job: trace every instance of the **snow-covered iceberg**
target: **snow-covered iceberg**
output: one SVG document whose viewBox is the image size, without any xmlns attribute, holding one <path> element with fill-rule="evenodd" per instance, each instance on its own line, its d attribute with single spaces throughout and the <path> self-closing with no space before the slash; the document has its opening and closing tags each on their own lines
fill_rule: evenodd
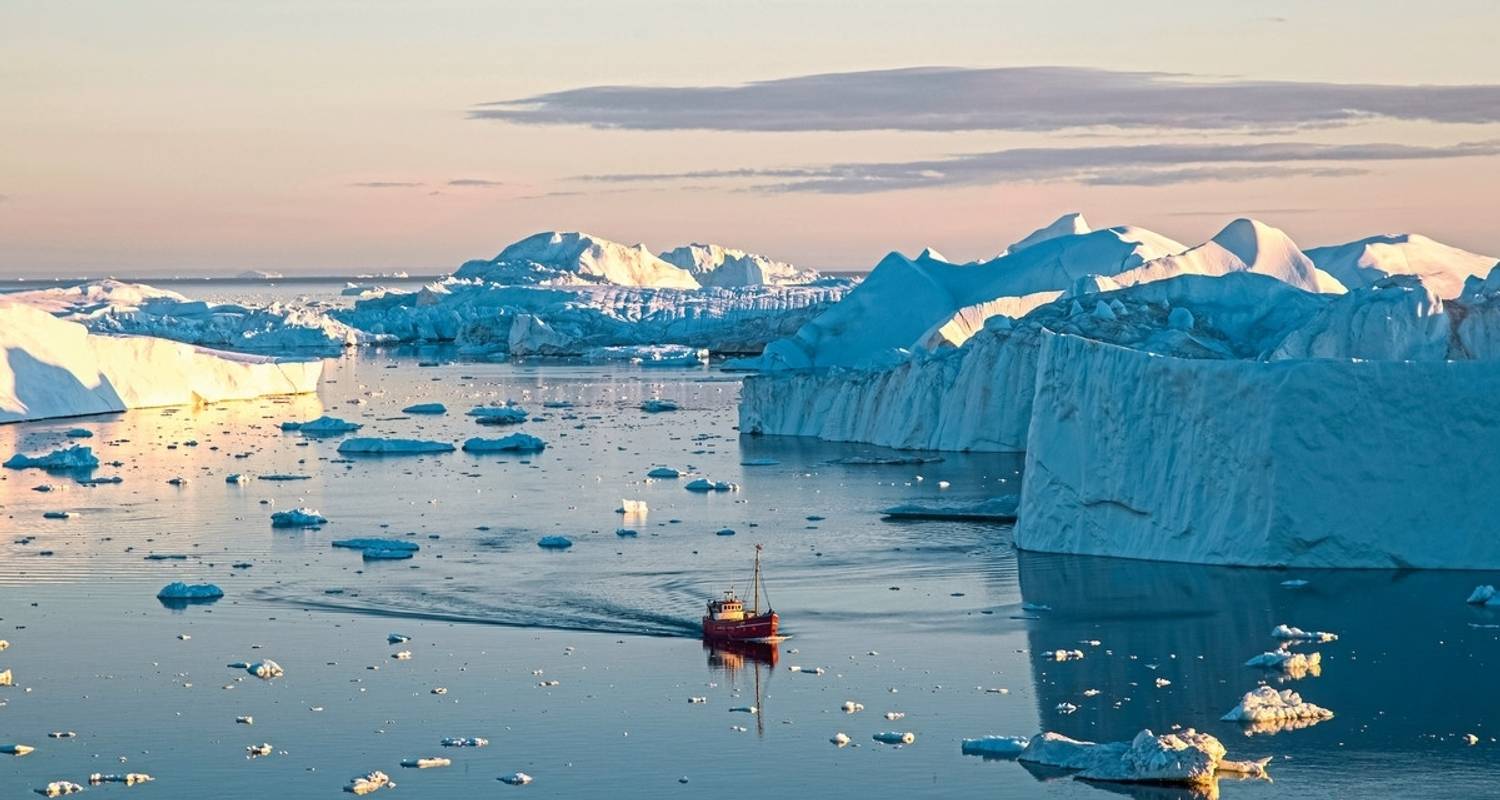
<svg viewBox="0 0 1500 800">
<path fill-rule="evenodd" d="M 322 360 L 283 359 L 218 351 L 147 336 L 111 336 L 92 333 L 80 324 L 59 319 L 41 309 L 0 299 L 0 416 L 0 423 L 113 412 L 133 408 L 203 403 L 315 392 L 323 367 Z"/>
<path fill-rule="evenodd" d="M 809 283 L 821 277 L 814 271 L 801 269 L 790 264 L 773 260 L 768 257 L 718 245 L 695 243 L 660 253 L 661 259 L 687 271 L 704 287 L 726 288 L 765 285 L 785 285 Z"/>
<path fill-rule="evenodd" d="M 143 284 L 107 279 L 68 286 L 7 294 L 4 299 L 39 308 L 63 319 L 77 322 L 98 333 L 152 336 L 217 348 L 253 352 L 336 351 L 344 347 L 392 341 L 392 337 L 362 332 L 328 316 L 326 307 L 316 303 L 273 303 L 260 306 L 192 300 L 179 293 Z"/>
<path fill-rule="evenodd" d="M 475 278 L 490 282 L 510 284 L 553 283 L 604 283 L 622 286 L 690 289 L 700 288 L 700 284 L 689 271 L 659 258 L 641 244 L 627 245 L 579 232 L 548 231 L 532 235 L 506 247 L 492 260 L 466 262 L 454 275 L 459 278 Z"/>
<path fill-rule="evenodd" d="M 1416 275 L 1438 296 L 1444 299 L 1452 299 L 1461 295 L 1467 280 L 1472 277 L 1483 277 L 1500 263 L 1496 257 L 1477 254 L 1433 240 L 1419 234 L 1382 234 L 1343 244 L 1308 249 L 1306 254 L 1319 268 L 1329 273 L 1350 289 L 1365 288 L 1385 278 L 1397 275 Z"/>
</svg>

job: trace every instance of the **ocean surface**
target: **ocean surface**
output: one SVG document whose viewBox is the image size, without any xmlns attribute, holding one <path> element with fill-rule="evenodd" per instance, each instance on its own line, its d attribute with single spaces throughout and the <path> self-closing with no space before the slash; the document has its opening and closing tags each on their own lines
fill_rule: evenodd
<svg viewBox="0 0 1500 800">
<path fill-rule="evenodd" d="M 642 369 L 637 366 L 461 362 L 450 348 L 368 349 L 330 361 L 320 395 L 0 426 L 0 457 L 82 443 L 106 462 L 90 476 L 0 469 L 0 664 L 16 681 L 0 691 L 0 740 L 36 746 L 27 757 L 0 756 L 0 797 L 22 797 L 56 779 L 86 783 L 90 773 L 149 772 L 155 783 L 88 790 L 141 798 L 337 797 L 352 776 L 383 769 L 398 783 L 390 797 L 700 797 L 750 794 L 807 798 L 1304 797 L 1497 797 L 1500 613 L 1464 604 L 1470 589 L 1497 576 L 1457 572 L 1251 570 L 1017 553 L 1006 524 L 882 521 L 880 509 L 909 500 L 979 499 L 1017 491 L 1021 457 L 948 453 L 928 464 L 849 465 L 839 459 L 894 452 L 807 440 L 740 437 L 735 429 L 738 379 L 709 369 Z M 1224 780 L 1211 791 L 1085 783 L 1054 771 L 962 754 L 962 738 L 1052 731 L 1101 742 L 1192 726 L 1222 738 L 1234 758 L 1270 757 L 1273 782 Z M 327 414 L 364 424 L 359 434 L 451 441 L 527 432 L 548 442 L 540 455 L 339 456 L 338 441 L 280 431 L 279 422 Z M 705 601 L 732 587 L 747 591 L 754 545 L 763 544 L 767 594 L 790 638 L 777 647 L 731 652 L 707 648 L 695 635 Z M 1302 730 L 1255 732 L 1218 718 L 1265 680 L 1336 712 L 1335 718 Z M 1276 644 L 1268 635 L 1278 622 L 1339 633 L 1339 641 L 1301 648 L 1322 653 L 1322 674 L 1284 683 L 1243 663 Z M 352 536 L 408 539 L 422 548 L 410 561 L 370 562 L 330 542 Z M 174 580 L 218 583 L 227 595 L 213 604 L 167 607 L 154 594 Z M 662 464 L 740 485 L 736 492 L 693 494 L 678 480 L 646 481 L 645 472 Z M 475 424 L 467 409 L 509 400 L 532 412 L 526 424 L 498 429 Z M 319 510 L 330 522 L 316 530 L 272 529 L 270 513 L 301 506 Z M 269 657 L 287 674 L 267 682 L 225 665 Z M 681 411 L 647 415 L 637 406 L 653 396 L 679 401 Z M 450 756 L 446 769 L 402 769 L 403 759 Z M 486 749 L 441 748 L 448 736 L 487 737 Z M 536 546 L 540 536 L 566 535 L 575 545 L 561 553 Z M 444 416 L 403 415 L 402 407 L 444 402 Z M 914 732 L 906 747 L 874 742 L 879 731 Z M 624 498 L 648 502 L 645 517 L 616 514 Z M 536 780 L 522 789 L 496 780 L 519 770 Z M 1083 650 L 1082 660 L 1054 661 L 1057 648 Z M 274 754 L 250 759 L 245 748 L 265 742 Z M 83 485 L 78 479 L 107 475 L 122 483 Z M 226 484 L 231 472 L 259 479 Z"/>
</svg>

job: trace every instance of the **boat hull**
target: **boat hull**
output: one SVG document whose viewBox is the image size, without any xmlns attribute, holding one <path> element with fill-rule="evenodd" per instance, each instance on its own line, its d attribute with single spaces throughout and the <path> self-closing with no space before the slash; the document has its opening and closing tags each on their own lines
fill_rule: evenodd
<svg viewBox="0 0 1500 800">
<path fill-rule="evenodd" d="M 702 620 L 703 637 L 708 640 L 719 641 L 751 641 L 772 639 L 778 635 L 779 617 L 774 612 L 734 621 L 716 620 L 706 616 Z"/>
</svg>

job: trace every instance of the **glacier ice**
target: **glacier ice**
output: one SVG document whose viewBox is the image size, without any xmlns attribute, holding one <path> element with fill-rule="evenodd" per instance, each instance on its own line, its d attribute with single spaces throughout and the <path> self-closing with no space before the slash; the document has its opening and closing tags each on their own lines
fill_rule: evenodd
<svg viewBox="0 0 1500 800">
<path fill-rule="evenodd" d="M 7 300 L 0 303 L 0 395 L 0 423 L 113 412 L 131 408 L 208 403 L 273 395 L 304 394 L 315 390 L 323 368 L 322 360 L 284 359 L 217 351 L 147 336 L 111 336 L 95 334 L 79 324 L 58 319 L 43 310 Z"/>
</svg>

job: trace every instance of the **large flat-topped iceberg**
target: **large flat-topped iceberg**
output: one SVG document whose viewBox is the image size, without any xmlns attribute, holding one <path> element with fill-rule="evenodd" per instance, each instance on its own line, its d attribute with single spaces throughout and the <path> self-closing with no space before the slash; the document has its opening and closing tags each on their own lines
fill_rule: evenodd
<svg viewBox="0 0 1500 800">
<path fill-rule="evenodd" d="M 97 335 L 79 324 L 61 320 L 40 309 L 0 300 L 0 423 L 111 412 L 132 408 L 188 404 L 314 392 L 323 368 L 322 360 L 290 360 L 221 352 L 152 337 Z"/>
<path fill-rule="evenodd" d="M 641 244 L 627 245 L 578 232 L 549 232 L 535 234 L 510 245 L 490 261 L 472 261 L 463 265 L 454 275 L 460 278 L 473 278 L 508 284 L 548 283 L 604 283 L 624 286 L 695 289 L 701 286 L 689 271 L 660 259 Z"/>
<path fill-rule="evenodd" d="M 1500 548 L 1488 502 L 1500 489 L 1500 364 L 1473 361 L 1211 360 L 1166 357 L 1074 336 L 1046 334 L 1039 359 L 1016 544 L 1023 549 L 1223 564 L 1264 566 L 1500 569 Z"/>
</svg>

